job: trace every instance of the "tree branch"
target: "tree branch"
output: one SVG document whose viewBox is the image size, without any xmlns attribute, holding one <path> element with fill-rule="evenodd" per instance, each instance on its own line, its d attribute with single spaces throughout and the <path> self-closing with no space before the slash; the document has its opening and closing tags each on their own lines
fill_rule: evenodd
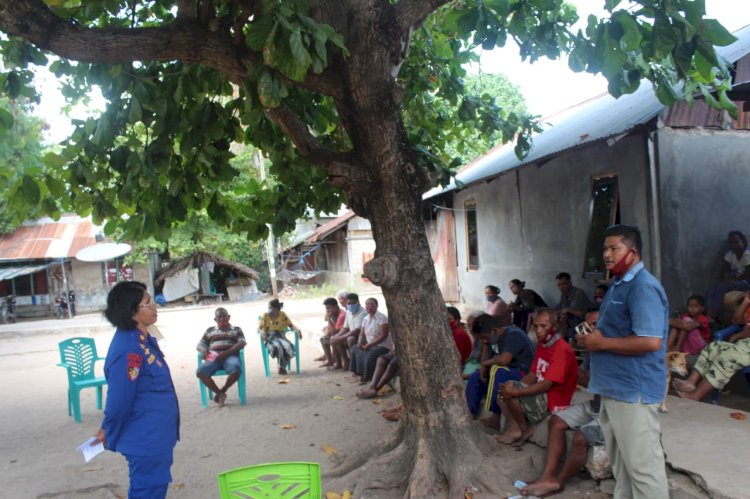
<svg viewBox="0 0 750 499">
<path fill-rule="evenodd" d="M 355 167 L 356 161 L 352 153 L 334 151 L 322 145 L 315 136 L 311 134 L 307 126 L 287 107 L 283 105 L 265 111 L 268 116 L 292 141 L 302 156 L 312 163 L 326 169 L 331 183 L 350 193 L 355 192 L 364 192 L 372 184 L 372 180 L 368 173 L 363 169 Z"/>
<path fill-rule="evenodd" d="M 348 161 L 348 154 L 333 151 L 323 146 L 313 134 L 309 130 L 306 124 L 301 121 L 289 108 L 282 104 L 275 108 L 270 108 L 265 111 L 271 120 L 279 126 L 295 145 L 302 156 L 314 163 L 323 166 L 332 161 L 343 162 Z"/>
<path fill-rule="evenodd" d="M 394 6 L 399 29 L 402 34 L 407 33 L 410 28 L 420 23 L 439 7 L 451 1 L 452 0 L 403 0 Z"/>
<path fill-rule="evenodd" d="M 196 0 L 178 0 L 178 6 L 177 17 L 183 19 L 195 19 L 197 16 Z"/>
<path fill-rule="evenodd" d="M 217 70 L 224 74 L 232 81 L 239 84 L 245 82 L 249 67 L 262 63 L 261 55 L 250 51 L 242 44 L 232 44 L 232 38 L 221 32 L 213 31 L 191 20 L 179 20 L 172 24 L 160 27 L 138 28 L 85 28 L 57 17 L 41 0 L 0 0 L 0 26 L 8 35 L 21 37 L 43 49 L 72 60 L 93 63 L 124 63 L 136 61 L 169 61 L 178 60 L 188 63 L 198 63 Z M 341 79 L 331 71 L 327 70 L 319 75 L 310 72 L 304 82 L 292 82 L 282 77 L 287 84 L 333 96 L 341 96 Z"/>
</svg>

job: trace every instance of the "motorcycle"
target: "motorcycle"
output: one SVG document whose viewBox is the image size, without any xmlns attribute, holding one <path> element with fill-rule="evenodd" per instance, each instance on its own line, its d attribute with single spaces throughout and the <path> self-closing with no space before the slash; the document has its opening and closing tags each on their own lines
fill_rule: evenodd
<svg viewBox="0 0 750 499">
<path fill-rule="evenodd" d="M 11 294 L 11 295 L 6 296 L 2 303 L 2 311 L 1 309 L 0 314 L 2 317 L 2 322 L 7 324 L 8 323 L 16 323 L 16 303 L 15 296 Z"/>
<path fill-rule="evenodd" d="M 66 297 L 64 293 L 60 295 L 55 298 L 55 306 L 54 311 L 56 319 L 61 319 L 69 317 L 68 310 L 70 310 L 70 317 L 75 317 L 76 312 L 75 307 L 75 295 L 74 291 L 70 291 Z"/>
</svg>

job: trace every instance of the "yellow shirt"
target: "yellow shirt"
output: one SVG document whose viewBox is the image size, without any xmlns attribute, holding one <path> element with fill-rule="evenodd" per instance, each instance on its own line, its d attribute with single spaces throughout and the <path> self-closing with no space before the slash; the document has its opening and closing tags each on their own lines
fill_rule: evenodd
<svg viewBox="0 0 750 499">
<path fill-rule="evenodd" d="M 279 311 L 278 315 L 275 318 L 266 313 L 260 318 L 258 329 L 267 332 L 273 331 L 284 332 L 287 328 L 291 328 L 293 325 L 290 319 L 283 311 Z"/>
</svg>

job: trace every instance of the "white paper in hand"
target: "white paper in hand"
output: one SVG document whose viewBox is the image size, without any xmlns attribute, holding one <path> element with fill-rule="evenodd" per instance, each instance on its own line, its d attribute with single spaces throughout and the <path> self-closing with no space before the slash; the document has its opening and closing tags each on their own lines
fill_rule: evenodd
<svg viewBox="0 0 750 499">
<path fill-rule="evenodd" d="M 99 454 L 104 451 L 104 447 L 101 442 L 94 445 L 90 445 L 95 441 L 95 437 L 91 437 L 81 444 L 76 450 L 82 452 L 85 462 L 88 463 L 92 459 Z"/>
</svg>

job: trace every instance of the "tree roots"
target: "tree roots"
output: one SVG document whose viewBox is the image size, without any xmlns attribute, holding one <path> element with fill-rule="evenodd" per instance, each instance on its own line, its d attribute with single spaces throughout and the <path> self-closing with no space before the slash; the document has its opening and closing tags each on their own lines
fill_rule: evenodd
<svg viewBox="0 0 750 499">
<path fill-rule="evenodd" d="M 449 435 L 441 434 L 426 438 L 424 425 L 401 422 L 398 429 L 386 443 L 371 448 L 353 457 L 325 476 L 326 490 L 352 490 L 353 497 L 374 499 L 400 497 L 406 499 L 429 498 L 462 498 L 467 487 L 475 487 L 486 497 L 498 496 L 492 491 L 499 491 L 508 478 L 498 472 L 498 461 L 490 457 L 492 446 L 487 441 L 487 435 L 466 426 Z"/>
</svg>

